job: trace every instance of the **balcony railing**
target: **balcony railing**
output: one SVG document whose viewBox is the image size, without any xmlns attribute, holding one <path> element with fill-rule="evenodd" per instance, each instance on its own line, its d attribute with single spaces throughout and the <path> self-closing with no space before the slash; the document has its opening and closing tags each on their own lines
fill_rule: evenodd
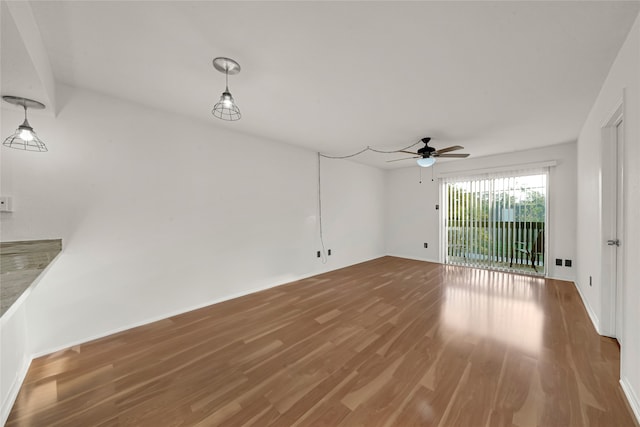
<svg viewBox="0 0 640 427">
<path fill-rule="evenodd" d="M 447 225 L 447 263 L 476 266 L 503 270 L 516 271 L 534 274 L 544 274 L 545 256 L 545 222 L 505 221 L 478 221 L 450 220 Z"/>
</svg>

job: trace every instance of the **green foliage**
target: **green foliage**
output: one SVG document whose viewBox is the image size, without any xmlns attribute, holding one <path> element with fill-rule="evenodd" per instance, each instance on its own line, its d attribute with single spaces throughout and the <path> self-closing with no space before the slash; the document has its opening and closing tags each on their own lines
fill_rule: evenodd
<svg viewBox="0 0 640 427">
<path fill-rule="evenodd" d="M 449 256 L 459 256 L 463 253 L 488 255 L 492 254 L 503 259 L 512 253 L 514 241 L 522 240 L 531 241 L 535 239 L 539 230 L 544 230 L 546 200 L 544 194 L 531 188 L 520 188 L 515 191 L 501 192 L 494 194 L 488 191 L 489 181 L 485 188 L 472 190 L 463 184 L 447 186 L 447 200 Z"/>
<path fill-rule="evenodd" d="M 515 196 L 505 193 L 496 194 L 491 201 L 488 192 L 472 192 L 450 184 L 447 189 L 448 193 L 448 220 L 452 223 L 470 220 L 488 221 L 545 222 L 545 208 L 546 204 L 545 195 L 537 191 L 529 189 L 521 189 L 521 195 L 517 200 Z"/>
<path fill-rule="evenodd" d="M 516 221 L 537 222 L 545 222 L 545 205 L 546 199 L 545 195 L 533 190 L 526 190 L 526 198 L 516 205 Z"/>
</svg>

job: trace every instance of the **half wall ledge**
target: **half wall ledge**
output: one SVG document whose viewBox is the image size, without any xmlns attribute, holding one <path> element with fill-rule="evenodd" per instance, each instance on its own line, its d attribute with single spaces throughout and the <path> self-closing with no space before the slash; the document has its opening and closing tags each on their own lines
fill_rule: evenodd
<svg viewBox="0 0 640 427">
<path fill-rule="evenodd" d="M 44 270 L 62 250 L 62 239 L 52 239 L 50 240 L 39 240 L 4 242 L 0 242 L 0 316 L 4 315 L 9 309 L 32 284 Z"/>
</svg>

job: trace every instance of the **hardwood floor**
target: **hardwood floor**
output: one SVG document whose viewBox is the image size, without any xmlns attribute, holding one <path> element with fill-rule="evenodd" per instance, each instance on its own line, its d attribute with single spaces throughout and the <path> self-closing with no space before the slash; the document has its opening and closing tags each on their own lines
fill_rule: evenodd
<svg viewBox="0 0 640 427">
<path fill-rule="evenodd" d="M 636 426 L 618 383 L 619 351 L 614 341 L 596 335 L 574 286 L 568 282 L 385 257 L 156 322 L 34 360 L 6 425 L 11 426 L 270 426 Z"/>
</svg>

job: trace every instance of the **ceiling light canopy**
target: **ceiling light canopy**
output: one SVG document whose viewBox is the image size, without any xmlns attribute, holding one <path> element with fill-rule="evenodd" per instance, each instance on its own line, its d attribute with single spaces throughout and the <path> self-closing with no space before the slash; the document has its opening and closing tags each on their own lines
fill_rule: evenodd
<svg viewBox="0 0 640 427">
<path fill-rule="evenodd" d="M 24 109 L 25 117 L 23 122 L 17 129 L 15 133 L 4 140 L 3 145 L 10 148 L 19 149 L 29 151 L 45 152 L 48 151 L 44 143 L 36 134 L 34 130 L 29 123 L 27 117 L 27 108 L 38 109 L 44 109 L 45 105 L 37 101 L 25 98 L 13 96 L 2 96 L 3 100 L 12 104 L 22 106 Z"/>
<path fill-rule="evenodd" d="M 432 157 L 422 157 L 424 158 L 420 158 L 417 160 L 417 164 L 422 167 L 429 167 L 433 165 L 436 161 L 436 159 Z"/>
<path fill-rule="evenodd" d="M 218 103 L 215 104 L 211 113 L 217 118 L 228 121 L 238 121 L 241 117 L 241 113 L 233 97 L 228 88 L 228 76 L 238 74 L 242 68 L 240 66 L 235 60 L 224 57 L 218 57 L 213 60 L 213 65 L 215 69 L 225 74 L 226 84 L 226 89 L 222 94 Z"/>
</svg>

